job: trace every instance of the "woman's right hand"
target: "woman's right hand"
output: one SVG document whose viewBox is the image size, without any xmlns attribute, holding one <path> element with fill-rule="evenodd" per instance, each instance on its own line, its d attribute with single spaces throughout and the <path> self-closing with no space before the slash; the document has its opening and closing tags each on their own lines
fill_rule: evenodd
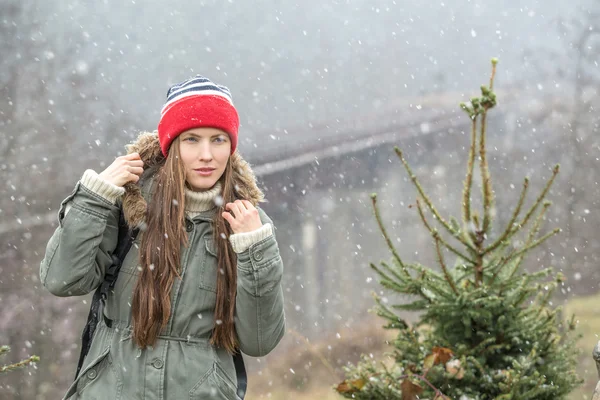
<svg viewBox="0 0 600 400">
<path fill-rule="evenodd" d="M 132 153 L 124 156 L 117 157 L 112 164 L 99 174 L 99 177 L 106 181 L 119 187 L 123 187 L 127 182 L 137 182 L 143 172 L 143 162 L 138 153 Z"/>
</svg>

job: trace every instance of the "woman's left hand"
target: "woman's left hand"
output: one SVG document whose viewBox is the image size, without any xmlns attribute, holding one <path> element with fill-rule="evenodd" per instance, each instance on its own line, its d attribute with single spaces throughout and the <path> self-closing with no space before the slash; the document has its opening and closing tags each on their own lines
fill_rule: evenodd
<svg viewBox="0 0 600 400">
<path fill-rule="evenodd" d="M 236 200 L 235 202 L 226 204 L 225 209 L 231 212 L 223 212 L 222 215 L 225 220 L 229 223 L 234 233 L 238 233 L 251 232 L 262 227 L 262 223 L 257 209 L 247 200 Z"/>
</svg>

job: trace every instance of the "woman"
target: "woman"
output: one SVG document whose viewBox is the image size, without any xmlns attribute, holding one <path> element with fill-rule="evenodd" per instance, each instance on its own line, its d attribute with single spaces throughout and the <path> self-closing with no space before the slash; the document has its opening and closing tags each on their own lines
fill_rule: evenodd
<svg viewBox="0 0 600 400">
<path fill-rule="evenodd" d="M 271 221 L 257 205 L 263 196 L 248 165 L 236 151 L 239 119 L 228 89 L 199 75 L 170 88 L 156 134 L 143 133 L 134 144 L 128 146 L 128 154 L 118 158 L 100 174 L 88 169 L 69 197 L 61 204 L 58 227 L 48 243 L 39 274 L 44 286 L 56 296 L 78 296 L 88 294 L 101 284 L 117 248 L 118 228 L 121 209 L 129 226 L 140 231 L 124 259 L 114 288 L 109 292 L 103 312 L 79 374 L 64 399 L 237 399 L 235 370 L 232 355 L 237 351 L 256 357 L 264 356 L 276 346 L 284 334 L 284 318 L 281 282 L 283 267 Z"/>
</svg>

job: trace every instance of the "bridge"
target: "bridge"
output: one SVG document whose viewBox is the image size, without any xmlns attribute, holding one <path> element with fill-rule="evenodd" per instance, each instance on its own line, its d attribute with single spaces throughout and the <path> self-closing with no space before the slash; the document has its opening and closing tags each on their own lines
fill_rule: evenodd
<svg viewBox="0 0 600 400">
<path fill-rule="evenodd" d="M 397 143 L 403 138 L 434 134 L 453 122 L 452 119 L 457 117 L 458 105 L 456 96 L 450 101 L 441 101 L 436 97 L 400 101 L 394 106 L 390 106 L 378 113 L 347 120 L 340 120 L 286 130 L 275 134 L 261 132 L 257 135 L 262 138 L 271 138 L 271 140 L 263 140 L 254 147 L 240 149 L 244 156 L 253 166 L 254 171 L 258 177 L 262 177 L 281 173 L 314 163 L 315 161 L 341 157 L 369 149 L 387 143 Z M 56 219 L 56 212 L 51 212 L 20 218 L 0 224 L 0 235 L 16 231 L 23 231 L 42 225 L 53 224 Z M 423 123 L 425 116 L 429 122 Z"/>
</svg>

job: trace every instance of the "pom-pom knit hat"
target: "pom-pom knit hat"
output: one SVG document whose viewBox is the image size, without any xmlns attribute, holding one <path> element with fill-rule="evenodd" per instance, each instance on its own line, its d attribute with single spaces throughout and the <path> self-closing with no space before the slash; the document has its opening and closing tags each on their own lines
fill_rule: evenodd
<svg viewBox="0 0 600 400">
<path fill-rule="evenodd" d="M 229 89 L 225 86 L 217 84 L 202 76 L 198 75 L 173 86 L 167 91 L 167 100 L 161 111 L 161 118 L 158 125 L 158 137 L 163 155 L 167 156 L 169 146 L 178 135 L 190 129 L 202 127 L 218 128 L 228 133 L 231 141 L 231 154 L 233 154 L 237 146 L 239 119 L 238 114 L 234 106 Z"/>
</svg>

